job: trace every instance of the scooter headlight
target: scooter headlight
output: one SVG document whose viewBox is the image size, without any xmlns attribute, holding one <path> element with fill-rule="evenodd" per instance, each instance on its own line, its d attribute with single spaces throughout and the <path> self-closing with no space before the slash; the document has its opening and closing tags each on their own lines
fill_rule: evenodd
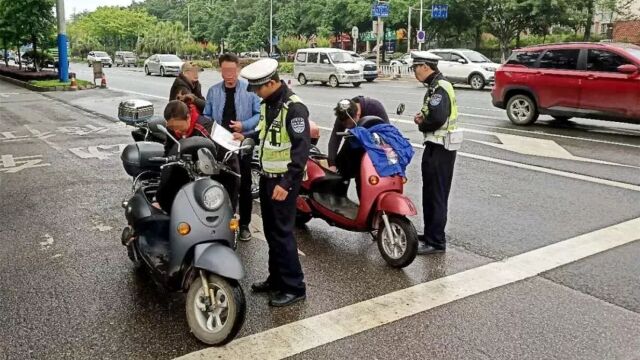
<svg viewBox="0 0 640 360">
<path fill-rule="evenodd" d="M 224 191 L 221 187 L 217 186 L 212 186 L 205 191 L 203 195 L 203 204 L 204 208 L 210 211 L 217 210 L 223 204 L 225 197 Z"/>
</svg>

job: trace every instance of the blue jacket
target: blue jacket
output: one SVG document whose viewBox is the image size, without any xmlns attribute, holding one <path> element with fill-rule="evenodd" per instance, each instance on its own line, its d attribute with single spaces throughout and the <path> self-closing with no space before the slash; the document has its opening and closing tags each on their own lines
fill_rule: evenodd
<svg viewBox="0 0 640 360">
<path fill-rule="evenodd" d="M 414 151 L 410 143 L 395 126 L 388 124 L 380 124 L 367 129 L 360 126 L 355 127 L 349 131 L 360 143 L 364 147 L 372 161 L 375 168 L 379 175 L 384 177 L 398 174 L 404 177 L 406 169 L 414 155 Z M 386 144 L 392 148 L 397 156 L 397 161 L 391 161 L 388 156 L 386 151 L 380 145 L 376 144 L 373 137 L 373 133 L 378 134 Z"/>
<path fill-rule="evenodd" d="M 260 115 L 260 98 L 253 93 L 247 91 L 248 83 L 244 80 L 238 79 L 234 96 L 236 113 L 237 118 L 243 123 L 243 134 L 252 133 L 259 123 Z M 216 123 L 221 124 L 226 97 L 224 86 L 224 80 L 210 87 L 207 94 L 205 107 L 203 111 L 203 115 L 214 120 Z"/>
</svg>

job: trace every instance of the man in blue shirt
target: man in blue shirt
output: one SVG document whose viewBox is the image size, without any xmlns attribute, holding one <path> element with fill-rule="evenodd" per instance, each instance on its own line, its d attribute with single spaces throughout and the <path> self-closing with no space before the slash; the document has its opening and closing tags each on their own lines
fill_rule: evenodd
<svg viewBox="0 0 640 360">
<path fill-rule="evenodd" d="M 238 79 L 239 69 L 239 60 L 237 56 L 228 53 L 220 56 L 219 63 L 223 81 L 212 86 L 208 92 L 203 115 L 212 119 L 218 124 L 230 131 L 245 134 L 252 133 L 258 124 L 260 116 L 260 98 L 254 93 L 247 91 L 248 83 L 242 79 Z M 251 172 L 251 159 L 253 155 L 249 154 L 240 158 L 239 171 L 241 175 L 239 198 L 240 232 L 239 240 L 248 241 L 252 238 L 249 226 L 251 218 L 253 198 L 251 192 L 252 177 Z M 239 194 L 229 194 L 233 197 Z"/>
</svg>

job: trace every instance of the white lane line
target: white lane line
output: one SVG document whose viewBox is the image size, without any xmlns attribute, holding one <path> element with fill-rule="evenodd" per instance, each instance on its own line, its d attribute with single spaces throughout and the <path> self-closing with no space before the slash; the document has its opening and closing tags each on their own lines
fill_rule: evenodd
<svg viewBox="0 0 640 360">
<path fill-rule="evenodd" d="M 156 98 L 161 99 L 168 101 L 168 97 L 159 96 L 146 93 L 139 92 L 128 90 L 109 87 L 109 89 L 116 91 L 128 93 Z"/>
<path fill-rule="evenodd" d="M 511 128 L 495 126 L 479 124 L 465 122 L 463 126 L 470 126 L 504 130 L 519 133 L 533 134 L 537 135 L 567 139 L 575 140 L 598 143 L 621 146 L 637 148 L 640 148 L 640 145 L 631 144 L 627 143 L 616 142 L 594 139 L 563 135 L 557 134 L 547 133 L 540 131 L 531 131 Z M 463 130 L 470 132 L 479 132 L 479 130 L 468 129 L 466 128 Z"/>
<path fill-rule="evenodd" d="M 533 277 L 559 267 L 640 239 L 640 217 L 632 220 L 550 245 L 529 252 L 452 275 L 444 277 L 315 316 L 297 321 L 234 341 L 224 347 L 207 349 L 182 356 L 178 360 L 229 359 L 280 359 L 295 355 L 371 329 L 403 319 L 452 302 Z"/>
<path fill-rule="evenodd" d="M 458 156 L 470 158 L 508 166 L 564 177 L 604 185 L 640 192 L 640 186 L 616 181 L 593 177 L 585 175 L 537 166 L 506 160 L 479 155 L 457 151 Z M 415 143 L 410 144 L 415 148 L 424 149 L 424 145 Z M 323 130 L 332 131 L 332 128 L 319 126 L 319 128 Z"/>
</svg>

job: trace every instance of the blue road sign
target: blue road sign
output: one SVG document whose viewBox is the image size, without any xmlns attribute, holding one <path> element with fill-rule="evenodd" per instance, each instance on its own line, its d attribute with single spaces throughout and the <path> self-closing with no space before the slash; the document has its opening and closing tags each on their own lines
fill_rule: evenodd
<svg viewBox="0 0 640 360">
<path fill-rule="evenodd" d="M 389 4 L 385 3 L 377 3 L 379 4 L 374 4 L 372 7 L 372 17 L 388 17 L 389 15 Z"/>
<path fill-rule="evenodd" d="M 431 16 L 432 14 L 432 19 L 443 20 L 448 18 L 448 5 L 432 5 L 432 11 Z"/>
<path fill-rule="evenodd" d="M 417 41 L 420 43 L 424 43 L 426 38 L 426 36 L 425 31 L 421 30 L 417 32 Z"/>
</svg>

